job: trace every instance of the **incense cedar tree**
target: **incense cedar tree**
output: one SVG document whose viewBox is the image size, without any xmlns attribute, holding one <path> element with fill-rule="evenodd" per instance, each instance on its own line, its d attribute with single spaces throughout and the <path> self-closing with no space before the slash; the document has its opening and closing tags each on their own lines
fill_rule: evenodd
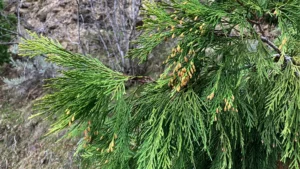
<svg viewBox="0 0 300 169">
<path fill-rule="evenodd" d="M 83 157 L 83 166 L 96 168 L 123 169 L 131 168 L 138 169 L 201 169 L 205 168 L 214 169 L 240 168 L 249 169 L 275 169 L 279 161 L 292 168 L 299 169 L 300 155 L 300 85 L 299 81 L 300 33 L 300 0 L 223 0 L 209 2 L 171 0 L 171 2 L 147 3 L 142 6 L 145 15 L 144 24 L 140 27 L 143 33 L 136 42 L 137 47 L 128 53 L 128 57 L 137 58 L 142 62 L 146 60 L 149 54 L 158 45 L 172 41 L 177 43 L 163 62 L 166 69 L 157 80 L 144 76 L 131 76 L 112 70 L 96 59 L 67 51 L 56 41 L 34 34 L 30 40 L 24 40 L 20 45 L 20 54 L 24 56 L 37 56 L 43 54 L 47 55 L 47 60 L 65 68 L 61 76 L 50 80 L 46 88 L 52 91 L 35 104 L 42 114 L 58 117 L 57 122 L 53 124 L 49 134 L 68 129 L 67 137 L 83 136 L 78 145 L 77 153 Z M 129 90 L 125 86 L 126 82 L 135 80 L 139 84 Z"/>
</svg>

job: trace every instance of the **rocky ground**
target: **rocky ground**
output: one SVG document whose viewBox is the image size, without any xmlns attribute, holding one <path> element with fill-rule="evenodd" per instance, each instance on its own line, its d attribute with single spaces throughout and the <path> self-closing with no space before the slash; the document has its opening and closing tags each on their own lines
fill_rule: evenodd
<svg viewBox="0 0 300 169">
<path fill-rule="evenodd" d="M 75 151 L 76 145 L 79 139 L 69 140 L 64 139 L 57 141 L 62 137 L 63 133 L 43 138 L 49 128 L 49 124 L 56 119 L 43 120 L 42 117 L 29 119 L 29 117 L 35 113 L 33 110 L 34 99 L 42 93 L 42 88 L 35 89 L 33 86 L 34 97 L 28 97 L 31 93 L 26 93 L 27 96 L 21 96 L 21 101 L 18 95 L 14 95 L 9 91 L 5 91 L 1 90 L 3 83 L 2 78 L 0 78 L 0 169 L 36 169 L 47 168 L 56 169 L 61 168 L 65 169 L 72 168 L 79 168 L 80 163 L 80 159 L 75 156 Z M 78 5 L 76 0 L 22 0 L 18 10 L 17 5 L 18 1 L 14 0 L 4 0 L 6 6 L 5 10 L 10 13 L 14 14 L 20 18 L 19 32 L 28 38 L 26 29 L 58 40 L 65 48 L 74 52 L 78 52 L 83 53 L 82 48 L 87 53 L 91 54 L 95 57 L 105 60 L 104 53 L 96 34 L 100 31 L 92 24 L 90 19 L 86 18 L 89 11 L 85 9 L 89 1 L 80 1 L 81 5 L 81 17 L 80 25 L 78 25 Z M 15 78 L 20 74 L 14 70 L 12 66 L 6 65 L 1 67 L 0 73 L 0 77 Z M 98 9 L 94 15 L 100 17 Z"/>
<path fill-rule="evenodd" d="M 78 162 L 74 156 L 74 152 L 76 141 L 67 140 L 63 140 L 60 142 L 56 142 L 62 135 L 50 136 L 52 137 L 42 138 L 48 129 L 48 121 L 42 121 L 40 118 L 28 119 L 32 114 L 31 103 L 22 108 L 17 108 L 5 103 L 1 103 L 0 114 L 0 153 L 1 151 L 0 159 L 0 169 L 15 168 L 23 169 L 26 168 L 78 168 Z"/>
<path fill-rule="evenodd" d="M 14 97 L 10 91 L 5 91 L 1 90 L 3 83 L 2 78 L 0 78 L 0 169 L 34 169 L 47 168 L 52 169 L 61 168 L 65 169 L 72 168 L 79 168 L 80 159 L 75 156 L 75 151 L 76 145 L 79 139 L 69 140 L 64 139 L 57 141 L 62 137 L 63 133 L 43 138 L 49 129 L 49 125 L 54 119 L 43 120 L 42 117 L 29 119 L 29 117 L 37 112 L 33 111 L 34 98 L 39 97 L 37 94 L 35 97 L 22 97 L 22 100 L 18 99 L 18 95 Z M 75 52 L 80 51 L 79 44 L 77 14 L 77 6 L 75 0 L 23 0 L 19 10 L 20 20 L 20 24 L 21 33 L 26 35 L 25 28 L 59 40 L 62 45 L 68 49 Z M 15 78 L 18 74 L 11 66 L 6 65 L 1 67 L 0 74 L 1 77 Z M 11 0 L 6 0 L 6 11 L 17 15 L 16 3 L 19 1 Z M 81 36 L 88 38 L 92 30 L 86 25 L 82 25 L 80 30 Z M 99 49 L 95 47 L 91 50 L 95 46 L 100 44 L 94 44 L 86 45 L 86 49 L 100 55 Z M 40 88 L 34 91 L 39 93 L 43 93 Z M 81 41 L 86 41 L 86 38 L 82 38 Z"/>
<path fill-rule="evenodd" d="M 47 132 L 49 128 L 49 125 L 54 119 L 43 120 L 42 117 L 29 119 L 29 117 L 36 113 L 33 109 L 34 101 L 28 99 L 15 102 L 16 99 L 11 99 L 8 91 L 0 90 L 0 169 L 31 169 L 38 168 L 36 169 L 45 168 L 62 168 L 66 169 L 71 168 L 78 168 L 80 161 L 81 160 L 74 155 L 76 144 L 79 139 L 69 140 L 64 139 L 58 142 L 57 141 L 61 138 L 63 133 L 47 137 L 43 137 Z M 9 67 L 2 67 L 0 72 L 6 76 L 13 76 L 13 73 Z M 3 84 L 0 79 L 0 89 Z"/>
</svg>

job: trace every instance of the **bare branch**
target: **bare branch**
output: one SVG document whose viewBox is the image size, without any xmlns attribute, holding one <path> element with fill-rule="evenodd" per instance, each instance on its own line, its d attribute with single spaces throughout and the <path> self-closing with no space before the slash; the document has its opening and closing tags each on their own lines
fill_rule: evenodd
<svg viewBox="0 0 300 169">
<path fill-rule="evenodd" d="M 86 55 L 85 51 L 82 44 L 81 37 L 81 33 L 79 32 L 81 32 L 80 17 L 81 15 L 83 21 L 83 18 L 81 14 L 80 16 L 80 5 L 79 0 L 76 0 L 77 4 L 77 19 L 78 33 L 78 40 L 79 48 L 81 48 L 83 55 Z"/>
<path fill-rule="evenodd" d="M 0 45 L 9 45 L 20 44 L 18 42 L 0 42 Z"/>
<path fill-rule="evenodd" d="M 20 26 L 21 28 L 20 19 L 20 9 L 22 2 L 21 0 L 18 0 L 17 7 L 17 33 L 18 31 L 17 37 L 19 41 L 19 35 L 21 34 L 21 30 Z"/>
<path fill-rule="evenodd" d="M 0 27 L 0 30 L 3 30 L 7 32 L 21 37 L 25 39 L 27 38 L 25 37 L 21 34 L 17 32 L 12 31 L 4 28 Z"/>
</svg>

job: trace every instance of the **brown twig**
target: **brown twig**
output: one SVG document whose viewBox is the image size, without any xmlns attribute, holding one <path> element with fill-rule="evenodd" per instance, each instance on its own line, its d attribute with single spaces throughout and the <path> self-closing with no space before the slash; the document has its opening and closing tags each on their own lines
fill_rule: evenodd
<svg viewBox="0 0 300 169">
<path fill-rule="evenodd" d="M 267 44 L 269 45 L 267 46 L 269 46 L 275 51 L 279 54 L 281 55 L 282 52 L 280 50 L 274 43 L 269 40 L 267 40 L 269 39 L 264 36 L 261 36 L 262 43 L 263 42 Z"/>
<path fill-rule="evenodd" d="M 260 38 L 262 42 L 266 43 L 266 44 L 274 50 L 277 54 L 273 55 L 275 59 L 273 60 L 278 61 L 282 54 L 281 50 L 271 41 L 266 37 L 265 36 L 261 36 Z M 241 36 L 237 35 L 229 35 L 222 33 L 218 32 L 220 31 L 216 31 L 214 32 L 216 36 L 224 36 L 230 38 L 241 38 Z M 287 62 L 293 62 L 291 63 L 296 64 L 294 60 L 290 56 L 286 55 L 285 54 L 284 59 Z M 246 38 L 248 37 L 244 37 L 242 38 Z"/>
<path fill-rule="evenodd" d="M 265 43 L 275 51 L 276 51 L 277 54 L 274 55 L 274 61 L 277 62 L 280 58 L 282 55 L 282 53 L 280 49 L 272 42 L 265 37 L 263 36 L 261 36 L 262 43 L 263 42 Z M 292 62 L 295 66 L 296 64 L 296 63 L 294 59 L 290 56 L 286 55 L 284 55 L 284 61 L 287 62 Z"/>
<path fill-rule="evenodd" d="M 247 19 L 248 22 L 256 25 L 260 25 L 261 23 L 257 21 L 249 19 Z"/>
<path fill-rule="evenodd" d="M 237 4 L 238 3 L 243 7 L 245 7 L 243 3 L 239 0 L 237 0 Z"/>
<path fill-rule="evenodd" d="M 244 3 L 239 0 L 236 0 L 238 4 L 241 4 L 239 5 L 247 9 L 249 8 L 247 7 L 243 4 Z M 251 10 L 249 11 L 253 14 L 252 15 L 256 16 L 256 14 L 252 11 Z"/>
<path fill-rule="evenodd" d="M 145 84 L 143 83 L 148 83 L 155 82 L 155 80 L 148 76 L 136 76 L 130 79 L 130 80 L 139 82 L 140 83 Z"/>
<path fill-rule="evenodd" d="M 265 33 L 262 28 L 261 25 L 262 24 L 259 24 L 257 25 L 262 36 L 265 37 Z"/>
<path fill-rule="evenodd" d="M 0 42 L 0 45 L 9 45 L 20 44 L 18 42 Z"/>
</svg>

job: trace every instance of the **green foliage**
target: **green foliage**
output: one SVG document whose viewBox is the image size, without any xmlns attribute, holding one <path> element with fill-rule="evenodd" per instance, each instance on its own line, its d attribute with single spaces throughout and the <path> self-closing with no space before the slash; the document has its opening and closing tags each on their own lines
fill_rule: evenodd
<svg viewBox="0 0 300 169">
<path fill-rule="evenodd" d="M 16 28 L 16 17 L 12 15 L 8 15 L 4 13 L 3 8 L 3 0 L 0 0 L 0 37 L 0 41 L 6 43 L 11 41 L 12 40 L 12 36 L 11 31 L 14 31 Z M 10 55 L 8 51 L 8 45 L 6 44 L 0 44 L 0 65 L 6 62 L 9 62 L 10 60 Z"/>
<path fill-rule="evenodd" d="M 228 168 L 276 168 L 278 159 L 293 168 L 299 169 L 300 155 L 299 131 L 300 121 L 300 98 L 299 67 L 297 63 L 300 25 L 298 14 L 300 10 L 300 0 L 280 1 L 249 1 L 243 0 L 231 1 L 200 2 L 196 0 L 184 1 L 174 0 L 169 3 L 149 3 L 144 6 L 147 15 L 141 28 L 144 32 L 137 41 L 138 47 L 132 50 L 128 55 L 142 61 L 147 60 L 147 55 L 158 45 L 172 39 L 177 42 L 164 62 L 166 69 L 156 81 L 146 81 L 147 77 L 132 77 L 111 70 L 95 59 L 66 51 L 55 41 L 32 34 L 33 40 L 25 40 L 20 46 L 20 51 L 24 56 L 47 55 L 50 61 L 67 68 L 60 77 L 53 79 L 47 87 L 53 91 L 40 100 L 37 105 L 40 110 L 50 116 L 55 114 L 58 118 L 50 133 L 69 128 L 69 133 L 65 136 L 84 135 L 77 152 L 84 158 L 84 165 L 90 165 L 96 168 L 136 168 L 140 169 L 195 168 L 209 168 L 213 169 Z M 125 83 L 134 80 L 148 83 L 138 84 L 136 90 L 125 93 Z M 279 28 L 281 34 L 268 37 L 269 32 Z M 268 25 L 268 31 L 264 29 Z"/>
</svg>

